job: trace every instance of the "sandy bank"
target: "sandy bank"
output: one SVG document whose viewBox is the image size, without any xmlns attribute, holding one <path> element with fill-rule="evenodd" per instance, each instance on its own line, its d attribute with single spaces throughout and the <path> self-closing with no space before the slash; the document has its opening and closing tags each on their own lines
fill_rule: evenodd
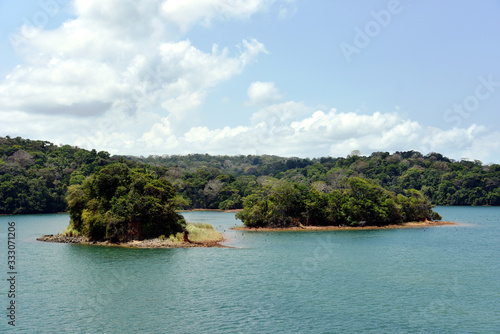
<svg viewBox="0 0 500 334">
<path fill-rule="evenodd" d="M 186 212 L 195 212 L 204 211 L 215 212 L 234 213 L 239 212 L 244 210 L 242 209 L 230 209 L 226 210 L 218 209 L 208 209 L 199 208 L 195 209 L 179 210 L 177 212 L 181 213 Z"/>
<path fill-rule="evenodd" d="M 282 228 L 264 228 L 236 227 L 230 228 L 233 230 L 237 230 L 259 232 L 271 232 L 294 231 L 327 231 L 334 230 L 332 231 L 345 230 L 376 230 L 393 229 L 416 228 L 422 228 L 438 226 L 449 225 L 457 225 L 456 223 L 447 221 L 425 221 L 421 222 L 414 222 L 406 223 L 398 225 L 374 226 L 359 227 L 343 226 L 305 226 Z"/>
<path fill-rule="evenodd" d="M 131 248 L 183 248 L 206 247 L 215 247 L 228 248 L 220 244 L 223 240 L 219 241 L 195 242 L 173 242 L 169 239 L 159 240 L 161 239 L 136 240 L 120 243 L 112 243 L 108 241 L 100 242 L 91 241 L 87 238 L 83 237 L 70 237 L 58 234 L 59 235 L 46 235 L 36 239 L 45 242 L 65 243 L 74 244 L 109 246 Z"/>
</svg>

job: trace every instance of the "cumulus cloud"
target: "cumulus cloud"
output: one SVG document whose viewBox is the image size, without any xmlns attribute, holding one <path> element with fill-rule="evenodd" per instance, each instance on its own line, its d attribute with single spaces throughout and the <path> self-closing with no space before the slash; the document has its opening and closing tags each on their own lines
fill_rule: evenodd
<svg viewBox="0 0 500 334">
<path fill-rule="evenodd" d="M 492 133 L 486 134 L 472 141 L 471 145 L 465 148 L 465 149 L 462 153 L 462 158 L 476 159 L 480 160 L 484 163 L 489 163 L 493 162 L 500 163 L 497 159 L 499 155 L 500 151 L 500 132 L 496 132 Z"/>
<path fill-rule="evenodd" d="M 258 54 L 265 51 L 264 45 L 255 40 L 248 41 L 243 40 L 243 50 L 238 57 L 229 58 L 227 48 L 219 52 L 217 47 L 212 48 L 212 53 L 208 54 L 202 52 L 191 45 L 189 41 L 165 44 L 161 46 L 161 52 L 162 60 L 157 69 L 157 74 L 165 77 L 161 78 L 164 97 L 163 108 L 171 112 L 183 111 L 197 106 L 201 104 L 205 97 L 208 89 L 223 81 L 230 79 L 234 75 L 241 73 L 244 67 L 250 63 Z"/>
<path fill-rule="evenodd" d="M 199 22 L 207 26 L 215 19 L 228 19 L 232 18 L 245 19 L 257 12 L 268 9 L 276 0 L 193 0 L 189 1 L 181 0 L 168 0 L 163 2 L 161 9 L 162 16 L 179 26 L 182 31 L 187 31 L 195 24 Z"/>
<path fill-rule="evenodd" d="M 275 154 L 285 156 L 315 157 L 324 156 L 345 156 L 354 150 L 359 150 L 365 154 L 377 151 L 395 151 L 416 150 L 423 153 L 440 152 L 452 158 L 459 160 L 479 147 L 486 162 L 500 152 L 500 145 L 493 145 L 491 140 L 500 138 L 500 133 L 485 135 L 485 127 L 473 125 L 468 128 L 456 128 L 447 130 L 422 126 L 418 122 L 403 118 L 399 114 L 377 112 L 370 115 L 362 115 L 355 113 L 343 113 L 333 109 L 327 112 L 316 110 L 301 103 L 290 102 L 274 105 L 275 110 L 300 109 L 302 114 L 291 117 L 278 117 L 273 113 L 257 112 L 252 119 L 259 119 L 250 126 L 226 127 L 218 129 L 210 129 L 206 127 L 196 127 L 191 129 L 172 143 L 168 150 L 179 153 L 204 152 L 214 154 Z M 482 143 L 489 143 L 485 147 Z"/>
<path fill-rule="evenodd" d="M 73 5 L 76 18 L 53 30 L 23 26 L 17 34 L 16 42 L 23 41 L 18 49 L 26 63 L 17 67 L 0 82 L 0 110 L 5 111 L 73 116 L 101 114 L 122 108 L 131 113 L 146 110 L 155 110 L 171 113 L 186 112 L 202 104 L 209 90 L 220 83 L 239 74 L 262 53 L 266 52 L 264 45 L 254 39 L 244 40 L 236 47 L 237 53 L 214 45 L 211 52 L 201 52 L 188 39 L 181 40 L 169 27 L 176 25 L 192 24 L 219 16 L 241 18 L 267 8 L 275 1 L 262 0 L 244 1 L 178 1 L 166 0 L 118 1 L 74 0 Z M 194 15 L 188 15 L 189 11 L 196 8 Z"/>
<path fill-rule="evenodd" d="M 256 81 L 249 85 L 247 105 L 258 109 L 245 125 L 210 128 L 197 123 L 196 113 L 203 111 L 204 102 L 214 87 L 239 75 L 267 49 L 256 39 L 242 40 L 238 46 L 220 47 L 215 44 L 209 52 L 201 50 L 183 35 L 196 24 L 210 25 L 220 20 L 245 20 L 257 13 L 269 12 L 273 6 L 280 8 L 277 15 L 283 18 L 293 15 L 296 9 L 294 0 L 138 0 L 76 0 L 71 3 L 76 17 L 53 30 L 21 26 L 15 40 L 17 49 L 25 62 L 12 70 L 0 83 L 0 132 L 4 135 L 17 135 L 109 151 L 114 154 L 181 154 L 197 152 L 216 154 L 277 154 L 287 156 L 344 156 L 356 149 L 366 154 L 374 151 L 417 150 L 424 152 L 438 151 L 455 158 L 480 156 L 486 162 L 500 152 L 500 132 L 487 134 L 484 127 L 473 125 L 468 128 L 443 129 L 426 127 L 397 113 L 378 112 L 367 114 L 319 109 L 298 101 L 286 101 L 274 82 Z"/>
<path fill-rule="evenodd" d="M 0 83 L 0 131 L 4 134 L 22 135 L 26 137 L 47 139 L 89 148 L 98 147 L 116 152 L 122 149 L 135 152 L 142 150 L 161 150 L 165 147 L 177 147 L 179 140 L 174 136 L 182 136 L 195 122 L 197 110 L 202 106 L 210 90 L 222 82 L 227 81 L 238 75 L 261 54 L 267 52 L 263 44 L 254 39 L 243 40 L 231 50 L 214 44 L 211 51 L 202 51 L 182 35 L 196 23 L 208 24 L 213 20 L 245 19 L 258 12 L 267 12 L 274 3 L 289 0 L 222 0 L 218 1 L 194 0 L 186 1 L 164 0 L 123 0 L 74 0 L 71 7 L 76 17 L 51 30 L 24 25 L 11 37 L 12 45 L 24 59 L 24 63 L 13 69 Z"/>
<path fill-rule="evenodd" d="M 488 133 L 484 127 L 475 125 L 464 128 L 443 129 L 423 126 L 417 122 L 403 117 L 397 113 L 386 113 L 360 114 L 349 112 L 340 112 L 335 109 L 327 111 L 318 110 L 298 102 L 288 101 L 263 108 L 254 114 L 251 124 L 244 126 L 224 127 L 212 129 L 205 126 L 195 126 L 179 134 L 169 118 L 153 112 L 142 112 L 130 115 L 122 111 L 114 111 L 110 114 L 94 116 L 92 124 L 80 123 L 77 118 L 70 122 L 60 120 L 41 114 L 35 115 L 30 122 L 24 122 L 26 115 L 18 112 L 8 115 L 0 111 L 0 117 L 6 120 L 4 124 L 18 131 L 27 131 L 37 138 L 45 138 L 43 134 L 50 132 L 55 143 L 73 143 L 81 147 L 103 149 L 115 154 L 133 154 L 137 155 L 205 153 L 216 154 L 273 154 L 285 156 L 315 157 L 326 156 L 345 156 L 354 150 L 360 150 L 364 155 L 377 151 L 395 151 L 416 150 L 424 153 L 439 152 L 453 159 L 470 158 L 479 159 L 486 163 L 494 162 L 500 151 L 500 136 L 498 132 Z"/>
<path fill-rule="evenodd" d="M 247 90 L 247 94 L 249 98 L 249 105 L 262 106 L 271 104 L 281 100 L 283 97 L 279 92 L 279 91 L 275 86 L 275 82 L 262 82 L 258 81 L 252 83 Z"/>
</svg>

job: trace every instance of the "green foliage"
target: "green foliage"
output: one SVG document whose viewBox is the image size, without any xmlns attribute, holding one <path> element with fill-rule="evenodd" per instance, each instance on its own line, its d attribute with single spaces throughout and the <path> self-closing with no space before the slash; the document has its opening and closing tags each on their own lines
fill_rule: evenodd
<svg viewBox="0 0 500 334">
<path fill-rule="evenodd" d="M 0 214 L 52 213 L 65 211 L 67 205 L 65 199 L 69 186 L 82 184 L 85 178 L 90 175 L 97 169 L 112 162 L 107 152 L 88 151 L 67 145 L 63 146 L 57 146 L 45 141 L 37 141 L 19 138 L 0 137 L 0 159 L 4 163 L 0 163 Z"/>
<path fill-rule="evenodd" d="M 429 200 L 416 190 L 409 190 L 406 196 L 401 194 L 397 195 L 385 189 L 373 181 L 357 177 L 353 177 L 345 179 L 344 190 L 323 188 L 321 192 L 318 187 L 304 188 L 296 184 L 278 180 L 273 186 L 265 185 L 259 193 L 250 195 L 244 199 L 244 209 L 236 215 L 247 227 L 287 227 L 302 224 L 319 226 L 324 225 L 334 226 L 349 225 L 354 226 L 363 225 L 378 226 L 430 219 L 440 219 L 439 215 L 432 211 L 432 206 Z"/>
<path fill-rule="evenodd" d="M 68 225 L 63 233 L 64 236 L 73 237 L 77 237 L 81 235 L 81 233 L 72 226 L 70 225 Z"/>
<path fill-rule="evenodd" d="M 383 188 L 407 197 L 406 191 L 413 189 L 420 190 L 434 205 L 500 205 L 500 165 L 484 165 L 477 161 L 453 161 L 437 153 L 432 153 L 425 156 L 418 152 L 412 151 L 392 153 L 376 152 L 368 156 L 362 156 L 356 152 L 345 158 L 324 157 L 315 159 L 287 158 L 266 155 L 212 156 L 205 154 L 193 154 L 185 156 L 110 157 L 109 153 L 85 150 L 67 145 L 58 146 L 48 142 L 18 138 L 0 137 L 0 214 L 46 213 L 66 211 L 67 207 L 66 197 L 72 186 L 83 186 L 85 179 L 109 165 L 120 161 L 131 169 L 139 167 L 169 181 L 177 194 L 173 202 L 181 209 L 205 208 L 210 209 L 242 209 L 245 205 L 245 198 L 253 194 L 259 197 L 267 180 L 280 181 L 296 184 L 300 197 L 304 195 L 304 188 L 320 187 L 319 192 L 329 194 L 338 189 L 341 194 L 349 187 L 344 181 L 350 177 L 361 177 L 372 180 Z M 308 194 L 305 203 L 311 211 L 310 221 L 316 220 L 314 211 L 319 212 L 324 204 L 329 211 L 329 221 L 350 224 L 349 220 L 359 219 L 341 215 L 348 213 L 340 207 L 347 205 L 342 199 L 332 200 L 330 196 Z M 99 181 L 103 188 L 98 195 L 108 199 L 112 195 L 104 185 L 108 184 L 112 189 L 119 178 L 120 170 L 104 176 Z M 281 207 L 277 198 L 272 207 L 279 212 L 287 209 Z M 134 205 L 147 205 L 154 210 L 156 205 L 152 201 Z M 125 185 L 117 185 L 117 193 L 128 189 Z M 143 192 L 144 185 L 137 183 L 134 187 Z M 148 193 L 155 193 L 155 185 L 151 184 Z M 258 210 L 253 213 L 257 221 L 260 214 Z M 78 215 L 69 211 L 73 218 L 78 221 Z M 387 206 L 394 206 L 388 199 Z M 283 224 L 291 223 L 283 218 Z M 123 223 L 116 221 L 117 226 Z"/>
<path fill-rule="evenodd" d="M 291 183 L 284 181 L 270 180 L 263 185 L 261 190 L 244 198 L 243 203 L 244 207 L 243 211 L 237 213 L 236 217 L 242 219 L 247 226 L 263 226 L 268 225 L 277 227 L 294 226 L 299 225 L 301 214 L 305 209 L 306 204 L 305 200 L 307 193 L 307 188 L 295 183 Z"/>
<path fill-rule="evenodd" d="M 173 234 L 172 233 L 169 237 L 170 241 L 174 243 L 183 243 L 183 233 L 177 232 L 179 233 Z"/>
<path fill-rule="evenodd" d="M 167 180 L 143 168 L 130 169 L 125 163 L 116 163 L 104 167 L 92 177 L 86 179 L 83 185 L 73 185 L 69 187 L 67 199 L 72 228 L 93 240 L 100 240 L 123 241 L 131 239 L 154 238 L 163 235 L 168 235 L 183 231 L 185 226 L 184 218 L 176 213 L 175 191 Z"/>
<path fill-rule="evenodd" d="M 188 232 L 188 237 L 190 241 L 195 242 L 210 242 L 221 241 L 222 237 L 221 233 L 216 230 L 211 224 L 205 223 L 187 223 L 186 229 Z"/>
<path fill-rule="evenodd" d="M 420 190 L 436 205 L 499 205 L 498 192 L 500 185 L 500 165 L 483 165 L 478 161 L 455 161 L 447 158 L 438 153 L 431 153 L 425 156 L 415 150 L 390 154 L 386 152 L 376 152 L 368 156 L 361 156 L 357 153 L 345 158 L 326 157 L 315 159 L 285 158 L 265 155 L 261 156 L 215 156 L 196 154 L 184 156 L 151 156 L 147 158 L 128 158 L 135 161 L 173 168 L 180 171 L 176 179 L 177 189 L 186 199 L 190 199 L 192 208 L 243 208 L 243 199 L 258 189 L 259 178 L 270 177 L 311 187 L 314 182 L 323 182 L 331 189 L 344 189 L 343 180 L 349 177 L 361 177 L 373 180 L 386 189 L 404 195 L 405 190 L 413 189 Z M 218 179 L 224 184 L 218 193 L 216 187 L 211 193 L 203 192 L 211 179 Z"/>
<path fill-rule="evenodd" d="M 70 219 L 73 227 L 77 230 L 81 229 L 82 223 L 82 214 L 87 204 L 87 200 L 86 195 L 81 185 L 73 185 L 68 188 L 66 199 L 68 203 L 68 210 L 70 215 Z"/>
<path fill-rule="evenodd" d="M 85 175 L 80 171 L 74 171 L 71 175 L 69 182 L 69 185 L 78 185 L 83 183 L 85 179 Z"/>
<path fill-rule="evenodd" d="M 188 223 L 186 226 L 186 230 L 188 233 L 188 237 L 189 241 L 198 243 L 205 242 L 217 242 L 223 240 L 221 233 L 216 230 L 211 224 L 207 223 Z M 174 243 L 184 243 L 184 233 L 180 233 L 172 234 L 168 238 Z"/>
<path fill-rule="evenodd" d="M 403 221 L 402 212 L 395 199 L 395 195 L 389 191 L 383 188 L 375 182 L 360 178 L 354 177 L 346 180 L 347 188 L 343 194 L 346 199 L 342 209 L 346 214 L 348 223 L 352 225 L 362 224 L 371 225 L 379 225 L 398 224 Z"/>
</svg>

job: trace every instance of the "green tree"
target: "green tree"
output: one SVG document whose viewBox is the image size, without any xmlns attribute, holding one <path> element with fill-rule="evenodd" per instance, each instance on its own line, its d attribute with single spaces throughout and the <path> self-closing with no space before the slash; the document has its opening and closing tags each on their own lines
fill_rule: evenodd
<svg viewBox="0 0 500 334">
<path fill-rule="evenodd" d="M 103 168 L 81 185 L 73 185 L 69 187 L 67 199 L 72 227 L 86 236 L 94 240 L 100 240 L 123 241 L 133 239 L 150 238 L 182 232 L 185 227 L 185 221 L 176 211 L 179 201 L 176 197 L 176 192 L 167 179 L 161 178 L 155 173 L 144 168 L 130 169 L 125 163 L 114 163 Z"/>
<path fill-rule="evenodd" d="M 428 219 L 440 219 L 439 215 L 433 212 L 431 202 L 417 190 L 410 190 L 402 194 L 397 195 L 381 186 L 373 181 L 357 177 L 350 177 L 344 183 L 345 189 L 330 189 L 319 183 L 315 183 L 309 188 L 285 181 L 272 181 L 266 184 L 259 190 L 243 199 L 243 210 L 237 214 L 237 218 L 241 219 L 246 226 L 253 227 L 287 227 L 303 224 L 321 226 L 337 226 L 349 224 L 354 226 L 363 225 L 370 225 L 381 226 L 391 224 L 398 224 L 410 221 L 420 221 Z"/>
</svg>

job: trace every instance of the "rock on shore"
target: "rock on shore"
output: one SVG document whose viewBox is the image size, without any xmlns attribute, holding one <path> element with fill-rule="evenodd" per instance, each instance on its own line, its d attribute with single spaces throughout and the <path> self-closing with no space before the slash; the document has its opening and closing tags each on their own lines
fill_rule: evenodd
<svg viewBox="0 0 500 334">
<path fill-rule="evenodd" d="M 205 247 L 226 247 L 217 242 L 174 242 L 169 239 L 162 239 L 135 240 L 119 243 L 113 243 L 109 241 L 92 241 L 85 237 L 79 236 L 80 237 L 67 236 L 58 234 L 56 235 L 46 235 L 36 239 L 39 241 L 60 243 L 79 244 L 90 245 L 111 246 L 131 248 L 182 248 Z"/>
</svg>

